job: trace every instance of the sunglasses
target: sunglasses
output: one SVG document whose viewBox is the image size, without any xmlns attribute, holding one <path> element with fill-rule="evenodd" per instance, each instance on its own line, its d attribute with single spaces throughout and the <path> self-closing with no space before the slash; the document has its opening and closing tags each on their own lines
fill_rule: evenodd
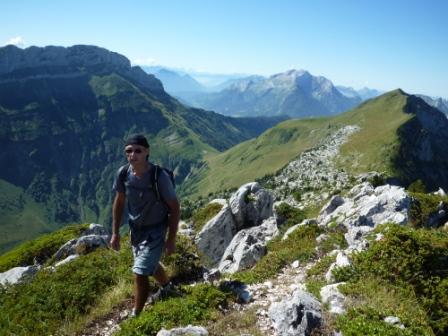
<svg viewBox="0 0 448 336">
<path fill-rule="evenodd" d="M 141 154 L 142 152 L 143 151 L 139 148 L 135 148 L 137 149 L 126 149 L 125 152 L 127 154 L 135 153 L 136 154 Z"/>
</svg>

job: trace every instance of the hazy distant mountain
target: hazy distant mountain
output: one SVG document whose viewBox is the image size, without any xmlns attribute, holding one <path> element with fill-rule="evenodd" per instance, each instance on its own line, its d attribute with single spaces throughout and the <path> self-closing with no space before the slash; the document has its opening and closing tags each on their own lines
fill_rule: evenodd
<svg viewBox="0 0 448 336">
<path fill-rule="evenodd" d="M 351 87 L 340 86 L 336 86 L 336 87 L 341 93 L 347 97 L 352 98 L 359 98 L 363 101 L 367 100 L 368 99 L 374 98 L 382 94 L 382 92 L 378 90 L 365 87 L 359 90 L 356 90 Z"/>
<path fill-rule="evenodd" d="M 165 91 L 173 95 L 176 95 L 181 92 L 201 92 L 205 91 L 205 87 L 189 75 L 185 74 L 159 67 L 144 67 L 143 69 L 147 72 L 152 74 L 162 82 Z"/>
<path fill-rule="evenodd" d="M 437 97 L 432 97 L 424 95 L 416 95 L 418 96 L 424 100 L 425 102 L 434 107 L 438 109 L 442 112 L 448 115 L 448 100 L 443 98 Z"/>
<path fill-rule="evenodd" d="M 227 115 L 238 116 L 259 116 L 288 115 L 292 117 L 304 117 L 328 115 L 333 115 L 349 109 L 355 106 L 360 102 L 360 98 L 350 98 L 343 95 L 335 88 L 330 80 L 320 76 L 312 76 L 309 72 L 302 70 L 291 70 L 286 72 L 277 74 L 267 78 L 256 76 L 249 77 L 235 81 L 232 85 L 221 91 L 216 93 L 198 95 L 192 104 Z"/>
</svg>

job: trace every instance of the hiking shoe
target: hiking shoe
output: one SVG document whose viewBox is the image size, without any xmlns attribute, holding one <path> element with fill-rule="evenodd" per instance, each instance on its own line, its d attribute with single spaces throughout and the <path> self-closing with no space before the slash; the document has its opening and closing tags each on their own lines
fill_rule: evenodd
<svg viewBox="0 0 448 336">
<path fill-rule="evenodd" d="M 158 301 L 165 299 L 169 297 L 178 297 L 182 295 L 182 294 L 178 288 L 171 282 L 170 282 L 164 286 L 160 287 L 154 294 L 150 296 L 149 301 L 152 304 Z"/>
</svg>

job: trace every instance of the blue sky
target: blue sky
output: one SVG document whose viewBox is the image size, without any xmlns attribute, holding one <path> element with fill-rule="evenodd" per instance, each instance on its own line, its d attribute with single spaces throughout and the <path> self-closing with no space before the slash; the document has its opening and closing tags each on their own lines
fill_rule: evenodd
<svg viewBox="0 0 448 336">
<path fill-rule="evenodd" d="M 76 44 L 97 45 L 123 54 L 135 64 L 159 64 L 171 67 L 190 69 L 216 73 L 238 73 L 270 75 L 294 68 L 308 70 L 314 75 L 326 76 L 336 84 L 359 88 L 366 86 L 382 90 L 391 90 L 399 87 L 410 93 L 419 93 L 448 98 L 448 1 L 438 0 L 357 0 L 226 0 L 148 0 L 144 1 L 88 0 L 67 1 L 45 0 L 1 0 L 0 45 L 15 43 L 22 47 L 51 45 L 70 46 Z"/>
</svg>

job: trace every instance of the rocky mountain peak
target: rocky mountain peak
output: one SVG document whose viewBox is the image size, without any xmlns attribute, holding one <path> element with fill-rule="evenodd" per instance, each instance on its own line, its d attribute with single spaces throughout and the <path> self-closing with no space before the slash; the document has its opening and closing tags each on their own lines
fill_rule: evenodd
<svg viewBox="0 0 448 336">
<path fill-rule="evenodd" d="M 67 48 L 57 46 L 37 47 L 33 46 L 25 49 L 23 49 L 10 45 L 0 49 L 0 75 L 2 75 L 29 68 L 38 68 L 50 66 L 52 67 L 63 66 L 92 67 L 102 65 L 107 65 L 119 68 L 130 68 L 130 61 L 125 57 L 117 53 L 109 51 L 100 47 L 84 45 L 76 45 Z"/>
</svg>

